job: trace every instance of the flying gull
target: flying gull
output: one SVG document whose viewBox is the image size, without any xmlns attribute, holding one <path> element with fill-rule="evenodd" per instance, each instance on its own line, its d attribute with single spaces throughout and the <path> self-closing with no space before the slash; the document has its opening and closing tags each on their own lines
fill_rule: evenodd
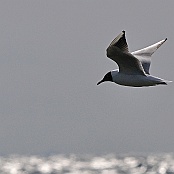
<svg viewBox="0 0 174 174">
<path fill-rule="evenodd" d="M 167 85 L 168 82 L 171 82 L 160 78 L 150 75 L 149 71 L 151 62 L 151 57 L 154 52 L 167 40 L 167 38 L 156 43 L 152 45 L 134 52 L 130 53 L 128 47 L 125 36 L 125 31 L 122 31 L 111 43 L 109 46 L 106 51 L 107 53 L 107 57 L 114 61 L 118 64 L 119 69 L 113 70 L 107 73 L 102 80 L 97 83 L 97 85 L 101 84 L 102 82 L 109 81 L 114 82 L 117 84 L 126 86 L 139 87 L 149 86 L 162 85 Z"/>
</svg>

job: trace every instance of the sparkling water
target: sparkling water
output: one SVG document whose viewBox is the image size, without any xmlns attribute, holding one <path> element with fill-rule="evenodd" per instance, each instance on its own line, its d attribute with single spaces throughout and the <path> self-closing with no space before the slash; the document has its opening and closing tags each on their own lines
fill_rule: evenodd
<svg viewBox="0 0 174 174">
<path fill-rule="evenodd" d="M 151 174 L 174 174 L 174 154 L 160 154 L 138 155 L 129 155 L 131 154 L 121 155 L 110 154 L 108 155 L 77 155 L 74 154 L 70 155 L 61 155 L 39 156 L 26 156 L 18 155 L 0 156 L 0 174 L 144 174 L 142 173 Z"/>
</svg>

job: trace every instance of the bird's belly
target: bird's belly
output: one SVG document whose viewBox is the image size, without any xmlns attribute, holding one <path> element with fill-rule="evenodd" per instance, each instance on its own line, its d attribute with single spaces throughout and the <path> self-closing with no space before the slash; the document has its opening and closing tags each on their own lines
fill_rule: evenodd
<svg viewBox="0 0 174 174">
<path fill-rule="evenodd" d="M 155 78 L 150 77 L 152 76 L 147 77 L 149 76 L 135 75 L 130 75 L 122 74 L 118 74 L 117 77 L 114 78 L 114 82 L 120 85 L 129 86 L 137 87 L 148 86 L 153 86 L 159 84 L 160 80 L 159 82 L 159 79 Z"/>
</svg>

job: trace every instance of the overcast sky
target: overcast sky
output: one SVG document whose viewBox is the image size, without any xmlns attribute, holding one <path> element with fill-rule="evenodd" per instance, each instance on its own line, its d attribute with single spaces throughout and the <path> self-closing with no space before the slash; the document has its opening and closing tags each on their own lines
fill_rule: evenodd
<svg viewBox="0 0 174 174">
<path fill-rule="evenodd" d="M 101 80 L 106 72 L 118 68 L 116 64 L 106 57 L 106 48 L 110 43 L 122 30 L 126 30 L 126 36 L 130 51 L 134 51 L 166 38 L 168 39 L 153 56 L 151 68 L 151 74 L 169 80 L 174 80 L 174 57 L 172 53 L 174 49 L 174 24 L 173 20 L 174 12 L 174 1 L 170 0 L 166 1 L 153 0 L 145 1 L 95 0 L 41 0 L 35 1 L 13 0 L 1 0 L 0 5 L 0 155 L 13 153 L 24 154 L 74 153 L 96 153 L 100 154 L 107 153 L 148 152 L 174 152 L 174 83 L 164 86 L 138 88 L 124 87 L 108 82 L 97 86 L 96 83 Z"/>
</svg>

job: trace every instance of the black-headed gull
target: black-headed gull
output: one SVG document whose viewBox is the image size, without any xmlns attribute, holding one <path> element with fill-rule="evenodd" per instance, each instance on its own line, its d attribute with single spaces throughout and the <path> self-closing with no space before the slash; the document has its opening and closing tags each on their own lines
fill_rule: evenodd
<svg viewBox="0 0 174 174">
<path fill-rule="evenodd" d="M 156 43 L 143 49 L 130 53 L 128 49 L 128 47 L 125 36 L 125 31 L 122 31 L 111 43 L 109 46 L 106 51 L 107 53 L 107 57 L 108 57 L 117 63 L 119 67 L 119 70 L 113 70 L 107 73 L 102 80 L 97 83 L 97 85 L 98 85 L 103 82 L 108 81 L 115 82 L 115 83 L 120 85 L 136 87 L 151 86 L 162 84 L 166 85 L 169 81 L 164 80 L 160 78 L 150 75 L 149 71 L 151 60 L 151 56 L 167 39 L 167 38 Z"/>
</svg>

